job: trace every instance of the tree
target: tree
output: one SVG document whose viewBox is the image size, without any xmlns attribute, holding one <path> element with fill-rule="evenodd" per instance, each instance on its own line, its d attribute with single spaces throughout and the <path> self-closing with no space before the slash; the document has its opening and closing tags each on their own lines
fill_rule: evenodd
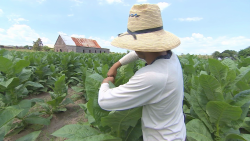
<svg viewBox="0 0 250 141">
<path fill-rule="evenodd" d="M 33 50 L 37 51 L 41 51 L 42 49 L 42 42 L 40 38 L 38 38 L 37 41 L 34 42 L 33 40 Z"/>
<path fill-rule="evenodd" d="M 215 51 L 212 55 L 214 59 L 218 59 L 220 55 L 220 52 L 219 51 Z"/>
<path fill-rule="evenodd" d="M 43 51 L 50 51 L 50 48 L 47 46 L 43 46 Z"/>
<path fill-rule="evenodd" d="M 244 49 L 239 51 L 238 54 L 239 57 L 246 57 L 250 56 L 250 46 Z"/>
<path fill-rule="evenodd" d="M 25 45 L 24 48 L 29 49 L 29 46 L 27 45 Z"/>
<path fill-rule="evenodd" d="M 233 60 L 235 60 L 237 57 L 238 53 L 236 51 L 232 50 L 226 50 L 222 52 L 221 55 L 222 59 L 226 57 L 231 58 Z"/>
</svg>

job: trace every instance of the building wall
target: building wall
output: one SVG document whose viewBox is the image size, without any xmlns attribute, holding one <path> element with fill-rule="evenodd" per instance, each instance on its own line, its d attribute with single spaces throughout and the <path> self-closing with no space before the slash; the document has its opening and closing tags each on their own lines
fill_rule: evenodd
<svg viewBox="0 0 250 141">
<path fill-rule="evenodd" d="M 61 37 L 62 36 L 59 36 L 55 44 L 54 49 L 55 52 L 68 52 L 67 48 L 64 42 Z"/>
<path fill-rule="evenodd" d="M 76 52 L 76 46 L 66 46 L 67 48 L 67 52 Z"/>
<path fill-rule="evenodd" d="M 74 46 L 66 45 L 61 37 L 62 36 L 59 36 L 54 46 L 54 51 L 57 52 L 72 52 L 70 51 L 81 53 L 108 53 L 110 52 L 109 49 L 102 48 L 86 47 L 78 46 Z"/>
<path fill-rule="evenodd" d="M 76 52 L 81 53 L 109 53 L 109 49 L 98 48 L 86 47 L 76 47 Z"/>
</svg>

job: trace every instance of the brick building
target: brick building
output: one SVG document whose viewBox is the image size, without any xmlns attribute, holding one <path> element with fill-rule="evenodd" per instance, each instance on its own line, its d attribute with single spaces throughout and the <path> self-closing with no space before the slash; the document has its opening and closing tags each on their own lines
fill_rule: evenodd
<svg viewBox="0 0 250 141">
<path fill-rule="evenodd" d="M 65 35 L 59 35 L 57 40 L 54 46 L 55 53 L 56 52 L 69 52 L 74 51 L 72 52 L 87 53 L 108 53 L 110 52 L 109 49 L 103 48 L 101 48 L 99 44 L 98 44 L 96 40 L 88 39 L 84 38 L 80 38 L 72 37 Z"/>
</svg>

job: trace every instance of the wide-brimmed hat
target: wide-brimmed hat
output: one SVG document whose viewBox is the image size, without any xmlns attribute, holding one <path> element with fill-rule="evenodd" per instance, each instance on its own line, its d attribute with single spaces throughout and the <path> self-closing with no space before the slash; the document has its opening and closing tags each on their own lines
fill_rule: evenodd
<svg viewBox="0 0 250 141">
<path fill-rule="evenodd" d="M 161 15 L 161 11 L 158 5 L 156 4 L 143 4 L 137 5 L 136 3 L 131 9 L 129 15 L 127 28 L 127 32 L 118 35 L 111 43 L 114 46 L 127 49 L 136 51 L 149 52 L 160 52 L 170 50 L 180 45 L 180 41 L 178 37 L 171 33 L 167 31 L 163 30 L 163 24 Z"/>
</svg>

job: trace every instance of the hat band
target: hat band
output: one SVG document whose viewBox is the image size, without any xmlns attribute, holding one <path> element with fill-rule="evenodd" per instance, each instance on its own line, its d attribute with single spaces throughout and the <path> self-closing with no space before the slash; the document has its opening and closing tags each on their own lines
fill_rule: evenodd
<svg viewBox="0 0 250 141">
<path fill-rule="evenodd" d="M 128 29 L 127 30 L 128 33 L 133 36 L 135 40 L 137 39 L 136 36 L 136 34 L 140 34 L 153 32 L 158 31 L 163 29 L 163 26 L 155 28 L 153 28 L 142 30 L 135 31 L 133 32 Z"/>
<path fill-rule="evenodd" d="M 158 31 L 163 29 L 163 26 L 160 27 L 154 28 L 153 28 L 142 30 L 140 30 L 133 32 L 128 29 L 127 30 L 128 34 L 133 36 L 136 41 L 137 39 L 136 34 L 140 34 L 153 32 Z M 118 34 L 118 37 L 122 35 L 126 35 L 124 34 L 120 33 L 122 34 Z"/>
</svg>

